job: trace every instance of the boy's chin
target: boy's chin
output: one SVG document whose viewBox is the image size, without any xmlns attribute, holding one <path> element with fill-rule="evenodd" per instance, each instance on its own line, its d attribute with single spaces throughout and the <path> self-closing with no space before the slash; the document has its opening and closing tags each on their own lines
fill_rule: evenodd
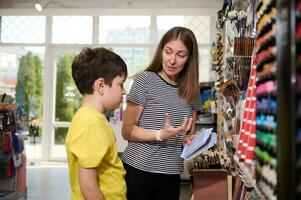
<svg viewBox="0 0 301 200">
<path fill-rule="evenodd" d="M 106 109 L 107 111 L 110 110 L 114 110 L 119 108 L 121 106 L 117 105 L 115 106 L 113 106 Z"/>
</svg>

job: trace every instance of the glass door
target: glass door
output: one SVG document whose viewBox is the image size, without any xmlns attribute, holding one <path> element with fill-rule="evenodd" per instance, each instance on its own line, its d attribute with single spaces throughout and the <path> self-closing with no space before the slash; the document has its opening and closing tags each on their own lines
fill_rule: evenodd
<svg viewBox="0 0 301 200">
<path fill-rule="evenodd" d="M 80 106 L 82 98 L 76 87 L 72 78 L 72 74 L 71 65 L 75 56 L 79 53 L 80 49 L 65 49 L 59 48 L 61 49 L 54 49 L 52 56 L 53 58 L 54 89 L 53 96 L 53 104 L 52 113 L 53 118 L 51 128 L 51 139 L 49 160 L 66 160 L 66 153 L 65 149 L 64 142 L 70 122 L 73 116 L 76 111 Z"/>
</svg>

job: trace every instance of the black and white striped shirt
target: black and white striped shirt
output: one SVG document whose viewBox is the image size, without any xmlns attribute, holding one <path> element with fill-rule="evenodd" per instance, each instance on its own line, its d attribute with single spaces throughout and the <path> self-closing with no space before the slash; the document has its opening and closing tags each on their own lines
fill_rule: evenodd
<svg viewBox="0 0 301 200">
<path fill-rule="evenodd" d="M 130 92 L 127 97 L 129 101 L 140 105 L 144 108 L 139 120 L 138 125 L 140 127 L 157 130 L 163 129 L 165 124 L 165 113 L 169 113 L 171 125 L 176 128 L 181 125 L 185 116 L 190 117 L 192 116 L 192 106 L 187 103 L 183 98 L 179 97 L 178 88 L 166 82 L 158 73 L 146 71 L 138 75 L 131 88 Z M 128 144 L 122 156 L 122 160 L 129 165 L 138 169 L 149 172 L 171 174 L 180 174 L 183 170 L 183 161 L 180 156 L 182 149 L 182 142 L 185 134 L 181 134 L 162 142 L 138 142 L 128 141 Z"/>
</svg>

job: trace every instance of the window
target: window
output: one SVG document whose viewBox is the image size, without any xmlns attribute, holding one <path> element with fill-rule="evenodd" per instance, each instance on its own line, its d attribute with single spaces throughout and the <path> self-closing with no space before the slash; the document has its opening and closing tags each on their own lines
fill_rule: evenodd
<svg viewBox="0 0 301 200">
<path fill-rule="evenodd" d="M 1 27 L 0 37 L 1 43 L 44 43 L 45 41 L 45 21 L 46 17 L 42 16 L 0 16 L 0 23 L 1 21 L 0 29 Z"/>
<path fill-rule="evenodd" d="M 92 30 L 93 18 L 90 16 L 54 16 L 53 19 L 53 28 L 52 39 L 53 43 L 60 44 L 92 44 Z"/>
<path fill-rule="evenodd" d="M 129 92 L 134 76 L 144 70 L 150 63 L 158 43 L 164 33 L 173 26 L 182 26 L 190 28 L 196 36 L 199 45 L 200 65 L 200 81 L 208 81 L 210 57 L 210 16 L 160 16 L 142 15 L 140 16 L 101 16 L 97 18 L 90 16 L 0 16 L 0 93 L 4 92 L 13 96 L 20 102 L 29 116 L 38 120 L 38 126 L 43 125 L 42 137 L 46 137 L 47 146 L 41 148 L 41 138 L 30 138 L 26 144 L 29 159 L 41 158 L 42 150 L 51 152 L 45 154 L 50 156 L 43 159 L 65 159 L 66 154 L 63 144 L 71 118 L 80 105 L 82 97 L 79 93 L 71 77 L 71 64 L 74 57 L 82 48 L 101 46 L 108 48 L 121 56 L 126 62 L 128 69 L 128 79 L 125 84 L 126 91 Z M 24 96 L 21 89 L 30 86 L 34 89 L 31 95 Z M 46 30 L 52 30 L 50 34 L 51 38 L 50 44 L 46 44 Z M 35 75 L 31 68 L 33 62 L 40 63 Z M 47 77 L 43 75 L 43 71 L 47 71 Z M 48 19 L 53 23 L 45 23 Z M 93 22 L 94 18 L 98 22 Z M 45 48 L 47 53 L 45 56 Z"/>
<path fill-rule="evenodd" d="M 198 44 L 210 44 L 210 17 L 208 16 L 158 16 L 157 18 L 158 30 L 158 39 L 160 40 L 164 33 L 171 28 L 175 26 L 183 26 L 188 28 L 192 30 L 194 33 L 197 39 Z"/>
<path fill-rule="evenodd" d="M 44 48 L 38 47 L 8 47 L 0 46 L 0 93 L 5 93 L 12 96 L 19 107 L 26 115 L 30 117 L 30 121 L 34 121 L 40 127 L 42 118 L 43 104 L 43 79 L 44 57 Z M 37 133 L 37 136 L 26 141 L 27 155 L 29 159 L 41 159 L 41 137 Z"/>
<path fill-rule="evenodd" d="M 100 21 L 99 28 L 99 42 L 102 44 L 110 43 L 111 44 L 148 44 L 150 36 L 150 16 L 101 16 L 99 20 Z"/>
</svg>

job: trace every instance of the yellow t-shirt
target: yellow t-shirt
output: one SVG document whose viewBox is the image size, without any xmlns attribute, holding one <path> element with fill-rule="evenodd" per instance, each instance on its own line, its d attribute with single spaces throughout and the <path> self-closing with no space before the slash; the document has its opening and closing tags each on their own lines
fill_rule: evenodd
<svg viewBox="0 0 301 200">
<path fill-rule="evenodd" d="M 83 107 L 78 110 L 73 118 L 65 140 L 65 144 L 69 168 L 69 173 L 71 189 L 71 200 L 79 200 L 84 199 L 81 193 L 78 174 L 79 166 L 83 168 L 97 168 L 97 178 L 99 187 L 107 200 L 126 200 L 126 186 L 124 178 L 125 174 L 125 170 L 121 161 L 117 153 L 116 140 L 112 129 L 110 125 L 103 114 L 87 107 Z"/>
</svg>

